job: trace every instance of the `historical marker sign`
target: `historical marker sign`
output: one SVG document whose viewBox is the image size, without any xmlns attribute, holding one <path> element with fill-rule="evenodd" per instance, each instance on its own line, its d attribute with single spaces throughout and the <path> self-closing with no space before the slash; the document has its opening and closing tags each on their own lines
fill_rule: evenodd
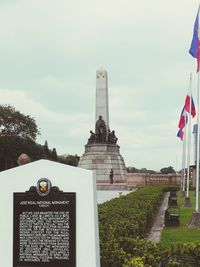
<svg viewBox="0 0 200 267">
<path fill-rule="evenodd" d="M 66 193 L 61 191 L 56 187 L 51 187 L 51 182 L 47 179 L 43 178 L 38 181 L 37 187 L 31 187 L 26 193 L 14 193 L 14 231 L 13 254 L 13 267 L 76 267 L 76 197 L 75 193 Z"/>
</svg>

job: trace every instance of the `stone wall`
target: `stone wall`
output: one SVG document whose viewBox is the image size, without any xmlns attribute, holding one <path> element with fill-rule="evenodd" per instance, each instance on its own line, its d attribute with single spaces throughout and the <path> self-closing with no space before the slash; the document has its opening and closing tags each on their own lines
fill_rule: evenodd
<svg viewBox="0 0 200 267">
<path fill-rule="evenodd" d="M 155 174 L 131 173 L 127 173 L 127 187 L 135 187 L 153 184 L 161 184 L 178 185 L 179 187 L 180 183 L 180 177 L 182 177 L 178 174 L 169 174 L 165 175 L 161 174 Z"/>
</svg>

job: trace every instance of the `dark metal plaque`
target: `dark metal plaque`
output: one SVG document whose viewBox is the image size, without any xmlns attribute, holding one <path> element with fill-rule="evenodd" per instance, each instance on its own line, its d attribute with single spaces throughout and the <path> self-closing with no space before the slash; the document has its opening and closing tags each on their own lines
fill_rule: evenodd
<svg viewBox="0 0 200 267">
<path fill-rule="evenodd" d="M 31 187 L 26 193 L 14 193 L 14 220 L 13 259 L 13 267 L 76 267 L 76 193 L 66 193 L 61 191 L 56 187 L 51 187 L 51 182 L 47 179 L 39 179 L 37 187 Z"/>
</svg>

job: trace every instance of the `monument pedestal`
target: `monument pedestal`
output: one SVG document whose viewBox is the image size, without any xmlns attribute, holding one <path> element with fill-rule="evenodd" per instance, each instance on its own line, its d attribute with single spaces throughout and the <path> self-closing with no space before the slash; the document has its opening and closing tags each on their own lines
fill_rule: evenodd
<svg viewBox="0 0 200 267">
<path fill-rule="evenodd" d="M 194 228 L 200 228 L 200 212 L 195 212 L 197 211 L 193 212 L 193 214 L 191 222 L 189 225 L 189 227 Z"/>
<path fill-rule="evenodd" d="M 179 192 L 181 192 L 181 196 L 184 197 L 185 197 L 185 194 L 186 192 L 182 190 Z"/>
<path fill-rule="evenodd" d="M 190 197 L 186 197 L 185 200 L 184 207 L 192 208 L 190 207 L 192 207 L 192 203 L 191 202 Z"/>
<path fill-rule="evenodd" d="M 120 148 L 117 144 L 99 143 L 95 143 L 93 144 L 89 144 L 85 145 L 85 152 L 82 156 L 79 161 L 78 167 L 85 169 L 91 170 L 95 170 L 96 172 L 96 179 L 97 183 L 110 183 L 110 173 L 112 169 L 113 171 L 113 183 L 125 183 L 126 181 L 126 169 L 123 157 L 120 155 L 119 148 Z"/>
</svg>

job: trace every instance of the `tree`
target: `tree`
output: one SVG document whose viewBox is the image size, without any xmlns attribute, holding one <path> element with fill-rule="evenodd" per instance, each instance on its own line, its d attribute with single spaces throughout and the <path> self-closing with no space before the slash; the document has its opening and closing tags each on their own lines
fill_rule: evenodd
<svg viewBox="0 0 200 267">
<path fill-rule="evenodd" d="M 28 115 L 25 115 L 15 110 L 15 108 L 9 105 L 0 105 L 0 170 L 4 170 L 13 167 L 17 166 L 17 159 L 21 153 L 26 153 L 33 159 L 40 159 L 43 152 L 41 145 L 36 144 L 35 140 L 39 132 L 38 128 L 36 124 L 35 120 Z"/>
<path fill-rule="evenodd" d="M 11 136 L 18 137 L 24 139 L 30 139 L 35 141 L 38 134 L 40 134 L 40 133 L 36 124 L 35 120 L 28 115 L 24 115 L 24 114 L 20 112 L 15 110 L 15 108 L 9 105 L 0 105 L 0 136 Z"/>
<path fill-rule="evenodd" d="M 145 168 L 138 169 L 134 167 L 129 167 L 131 166 L 127 167 L 127 172 L 130 173 L 144 173 L 153 174 L 158 173 L 156 171 L 147 169 Z"/>
<path fill-rule="evenodd" d="M 52 153 L 52 155 L 51 156 L 54 161 L 57 161 L 58 158 L 57 153 L 55 148 L 53 148 Z"/>
<path fill-rule="evenodd" d="M 28 154 L 31 159 L 31 161 L 38 160 L 42 158 L 56 161 L 73 166 L 77 166 L 79 161 L 79 156 L 75 155 L 68 155 L 58 156 L 55 148 L 49 150 L 47 141 L 46 140 L 44 146 L 36 143 L 36 138 L 40 133 L 37 125 L 34 119 L 27 115 L 15 110 L 15 108 L 9 105 L 0 105 L 0 171 L 17 166 L 17 160 L 20 154 L 24 153 Z"/>
<path fill-rule="evenodd" d="M 74 166 L 76 166 L 77 167 L 80 157 L 76 155 L 60 155 L 62 156 L 58 156 L 58 162 L 69 165 Z"/>
<path fill-rule="evenodd" d="M 46 139 L 44 146 L 43 145 L 44 154 L 44 158 L 48 159 L 52 158 L 50 156 L 50 152 L 47 140 Z"/>
<path fill-rule="evenodd" d="M 165 167 L 160 170 L 160 171 L 162 174 L 166 174 L 175 173 L 175 171 L 173 167 L 171 166 L 167 167 Z"/>
<path fill-rule="evenodd" d="M 130 173 L 138 173 L 139 171 L 140 170 L 134 167 L 129 167 L 131 166 L 127 167 L 127 172 Z"/>
</svg>

